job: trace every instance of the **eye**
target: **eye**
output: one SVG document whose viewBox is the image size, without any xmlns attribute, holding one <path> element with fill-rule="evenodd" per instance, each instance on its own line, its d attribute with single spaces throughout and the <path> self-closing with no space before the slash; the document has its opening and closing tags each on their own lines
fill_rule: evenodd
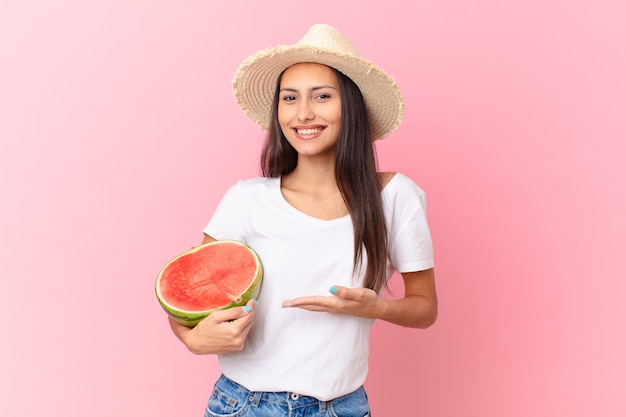
<svg viewBox="0 0 626 417">
<path fill-rule="evenodd" d="M 282 101 L 289 102 L 294 101 L 296 99 L 295 96 L 291 95 L 286 95 L 281 98 Z"/>
<path fill-rule="evenodd" d="M 316 98 L 319 100 L 327 100 L 331 98 L 331 95 L 327 93 L 320 93 L 322 94 L 318 94 Z"/>
</svg>

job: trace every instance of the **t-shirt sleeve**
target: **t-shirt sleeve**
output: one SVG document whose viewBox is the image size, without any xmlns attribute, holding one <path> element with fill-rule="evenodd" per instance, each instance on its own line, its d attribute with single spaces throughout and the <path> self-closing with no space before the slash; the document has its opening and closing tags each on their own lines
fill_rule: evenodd
<svg viewBox="0 0 626 417">
<path fill-rule="evenodd" d="M 238 182 L 229 189 L 222 198 L 209 222 L 203 230 L 204 233 L 218 240 L 222 240 L 226 239 L 237 240 L 245 243 L 245 221 L 241 208 L 243 207 L 241 199 L 241 182 Z"/>
<path fill-rule="evenodd" d="M 398 173 L 400 177 L 387 197 L 386 204 L 390 205 L 390 218 L 388 224 L 390 260 L 398 272 L 411 272 L 429 269 L 434 266 L 433 246 L 426 214 L 426 205 L 427 201 L 425 192 L 414 183 L 410 178 Z"/>
</svg>

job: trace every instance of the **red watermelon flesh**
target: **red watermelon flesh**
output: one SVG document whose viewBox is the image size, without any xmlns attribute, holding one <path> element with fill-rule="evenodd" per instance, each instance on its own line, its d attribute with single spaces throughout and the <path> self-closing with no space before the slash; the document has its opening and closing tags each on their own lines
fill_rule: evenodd
<svg viewBox="0 0 626 417">
<path fill-rule="evenodd" d="M 171 316 L 186 325 L 194 325 L 214 310 L 243 305 L 258 295 L 262 274 L 262 267 L 257 254 L 244 243 L 233 241 L 216 241 L 193 248 L 170 261 L 161 271 L 157 279 L 156 292 L 160 303 Z"/>
</svg>

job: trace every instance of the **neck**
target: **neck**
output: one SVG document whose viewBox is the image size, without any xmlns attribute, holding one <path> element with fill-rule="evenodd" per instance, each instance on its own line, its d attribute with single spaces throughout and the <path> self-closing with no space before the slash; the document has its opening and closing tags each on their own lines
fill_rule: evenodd
<svg viewBox="0 0 626 417">
<path fill-rule="evenodd" d="M 281 178 L 281 189 L 284 199 L 297 209 L 313 217 L 326 220 L 336 219 L 349 214 L 346 205 L 335 178 L 334 165 L 313 164 L 299 160 L 298 164 L 294 170 Z"/>
<path fill-rule="evenodd" d="M 321 189 L 327 188 L 337 189 L 335 174 L 335 169 L 334 158 L 331 162 L 327 160 L 323 161 L 317 158 L 308 158 L 300 156 L 296 168 L 284 177 L 287 182 L 295 186 L 304 187 L 311 189 Z"/>
</svg>

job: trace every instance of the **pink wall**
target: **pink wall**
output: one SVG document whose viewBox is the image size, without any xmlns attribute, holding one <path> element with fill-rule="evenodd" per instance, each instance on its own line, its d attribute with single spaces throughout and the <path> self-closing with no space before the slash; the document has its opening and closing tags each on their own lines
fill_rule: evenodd
<svg viewBox="0 0 626 417">
<path fill-rule="evenodd" d="M 424 332 L 377 324 L 373 335 L 371 371 L 367 384 L 375 416 L 626 416 L 626 348 L 625 333 L 626 253 L 626 76 L 626 8 L 621 1 L 387 1 L 365 8 L 362 1 L 319 1 L 315 3 L 233 1 L 218 5 L 210 1 L 60 1 L 4 0 L 0 5 L 0 215 L 2 281 L 0 374 L 1 416 L 200 416 L 217 370 L 214 357 L 195 357 L 173 338 L 153 294 L 153 279 L 165 261 L 202 239 L 200 232 L 224 190 L 236 179 L 256 175 L 260 133 L 237 108 L 230 94 L 230 77 L 241 60 L 256 49 L 298 39 L 312 22 L 334 24 L 353 40 L 360 52 L 395 75 L 406 97 L 407 118 L 395 135 L 379 144 L 381 168 L 406 172 L 426 189 L 435 244 L 441 310 L 438 324 Z"/>
</svg>

